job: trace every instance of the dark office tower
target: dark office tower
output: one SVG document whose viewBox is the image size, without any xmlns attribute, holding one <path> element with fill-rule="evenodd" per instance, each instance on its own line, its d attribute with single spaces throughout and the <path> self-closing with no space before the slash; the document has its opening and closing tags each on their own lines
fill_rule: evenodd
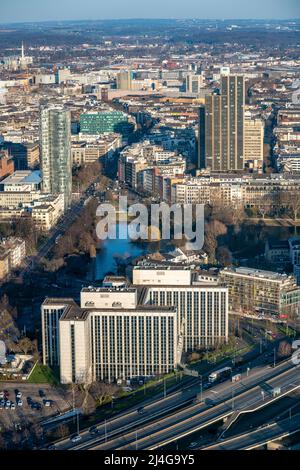
<svg viewBox="0 0 300 470">
<path fill-rule="evenodd" d="M 244 122 L 245 90 L 244 77 L 236 75 L 230 75 L 221 77 L 221 95 L 212 94 L 206 97 L 205 105 L 206 151 L 205 166 L 213 171 L 243 170 L 244 164 Z"/>
<path fill-rule="evenodd" d="M 72 172 L 71 149 L 71 121 L 70 112 L 62 107 L 58 106 L 43 106 L 40 112 L 40 134 L 41 156 L 43 179 L 43 192 L 53 194 L 64 194 L 65 209 L 69 207 L 71 203 L 72 191 Z"/>
<path fill-rule="evenodd" d="M 198 154 L 197 169 L 201 169 L 205 168 L 205 107 L 203 106 L 199 108 L 198 117 Z"/>
</svg>

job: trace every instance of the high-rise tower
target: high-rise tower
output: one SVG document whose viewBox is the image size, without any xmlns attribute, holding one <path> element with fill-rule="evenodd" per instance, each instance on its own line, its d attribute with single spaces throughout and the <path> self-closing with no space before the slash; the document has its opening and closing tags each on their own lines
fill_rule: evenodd
<svg viewBox="0 0 300 470">
<path fill-rule="evenodd" d="M 43 179 L 43 190 L 45 193 L 60 194 L 64 194 L 65 205 L 65 209 L 71 204 L 72 188 L 72 173 L 71 150 L 71 119 L 70 112 L 62 107 L 56 106 L 46 106 L 41 108 L 40 115 L 40 134 L 41 156 Z"/>
<path fill-rule="evenodd" d="M 244 166 L 244 119 L 245 97 L 245 85 L 244 76 L 240 75 L 229 75 L 221 77 L 221 95 L 213 94 L 206 96 L 205 103 L 205 120 L 202 120 L 202 126 L 205 126 L 205 167 L 215 171 L 243 170 Z M 201 131 L 200 127 L 201 123 L 199 119 L 199 136 Z"/>
</svg>

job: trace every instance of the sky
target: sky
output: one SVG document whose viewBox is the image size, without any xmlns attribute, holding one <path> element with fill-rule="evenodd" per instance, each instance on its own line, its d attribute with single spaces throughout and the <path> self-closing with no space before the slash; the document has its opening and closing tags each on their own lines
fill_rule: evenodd
<svg viewBox="0 0 300 470">
<path fill-rule="evenodd" d="M 300 0 L 149 0 L 145 1 L 141 0 L 0 0 L 0 23 L 33 21 L 107 19 L 140 18 L 185 18 L 242 19 L 246 18 L 257 19 L 285 19 L 300 18 Z"/>
</svg>

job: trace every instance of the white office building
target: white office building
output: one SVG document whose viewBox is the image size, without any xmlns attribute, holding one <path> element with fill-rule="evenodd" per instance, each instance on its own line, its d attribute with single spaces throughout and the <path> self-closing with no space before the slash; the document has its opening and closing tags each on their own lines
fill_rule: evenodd
<svg viewBox="0 0 300 470">
<path fill-rule="evenodd" d="M 43 363 L 52 366 L 60 366 L 61 383 L 82 383 L 97 380 L 111 381 L 125 380 L 133 377 L 150 376 L 165 374 L 174 370 L 180 360 L 181 354 L 179 337 L 177 327 L 176 309 L 171 306 L 157 306 L 146 304 L 142 304 L 146 298 L 146 289 L 135 289 L 122 286 L 114 287 L 82 289 L 81 297 L 81 308 L 71 299 L 46 299 L 42 306 L 43 354 Z"/>
<path fill-rule="evenodd" d="M 165 266 L 144 262 L 137 266 L 133 270 L 133 284 L 138 285 L 149 286 L 147 296 L 147 300 L 151 305 L 155 305 L 159 307 L 166 306 L 172 306 L 176 307 L 178 329 L 183 341 L 183 351 L 191 350 L 201 348 L 209 348 L 228 341 L 228 289 L 214 281 L 204 280 L 201 275 L 189 267 Z"/>
</svg>

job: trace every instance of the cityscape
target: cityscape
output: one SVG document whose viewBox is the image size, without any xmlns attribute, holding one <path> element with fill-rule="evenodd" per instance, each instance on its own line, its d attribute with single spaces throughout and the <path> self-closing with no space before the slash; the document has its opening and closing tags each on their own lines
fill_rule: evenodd
<svg viewBox="0 0 300 470">
<path fill-rule="evenodd" d="M 196 465 L 208 451 L 300 451 L 300 11 L 296 1 L 275 1 L 273 12 L 269 0 L 254 19 L 257 3 L 235 9 L 234 2 L 211 1 L 212 5 L 188 0 L 185 6 L 153 3 L 151 7 L 128 1 L 128 12 L 118 0 L 114 7 L 87 0 L 86 7 L 63 0 L 54 15 L 45 4 L 4 0 L 0 33 L 0 459 L 8 451 L 54 452 L 99 450 L 107 465 Z"/>
</svg>

